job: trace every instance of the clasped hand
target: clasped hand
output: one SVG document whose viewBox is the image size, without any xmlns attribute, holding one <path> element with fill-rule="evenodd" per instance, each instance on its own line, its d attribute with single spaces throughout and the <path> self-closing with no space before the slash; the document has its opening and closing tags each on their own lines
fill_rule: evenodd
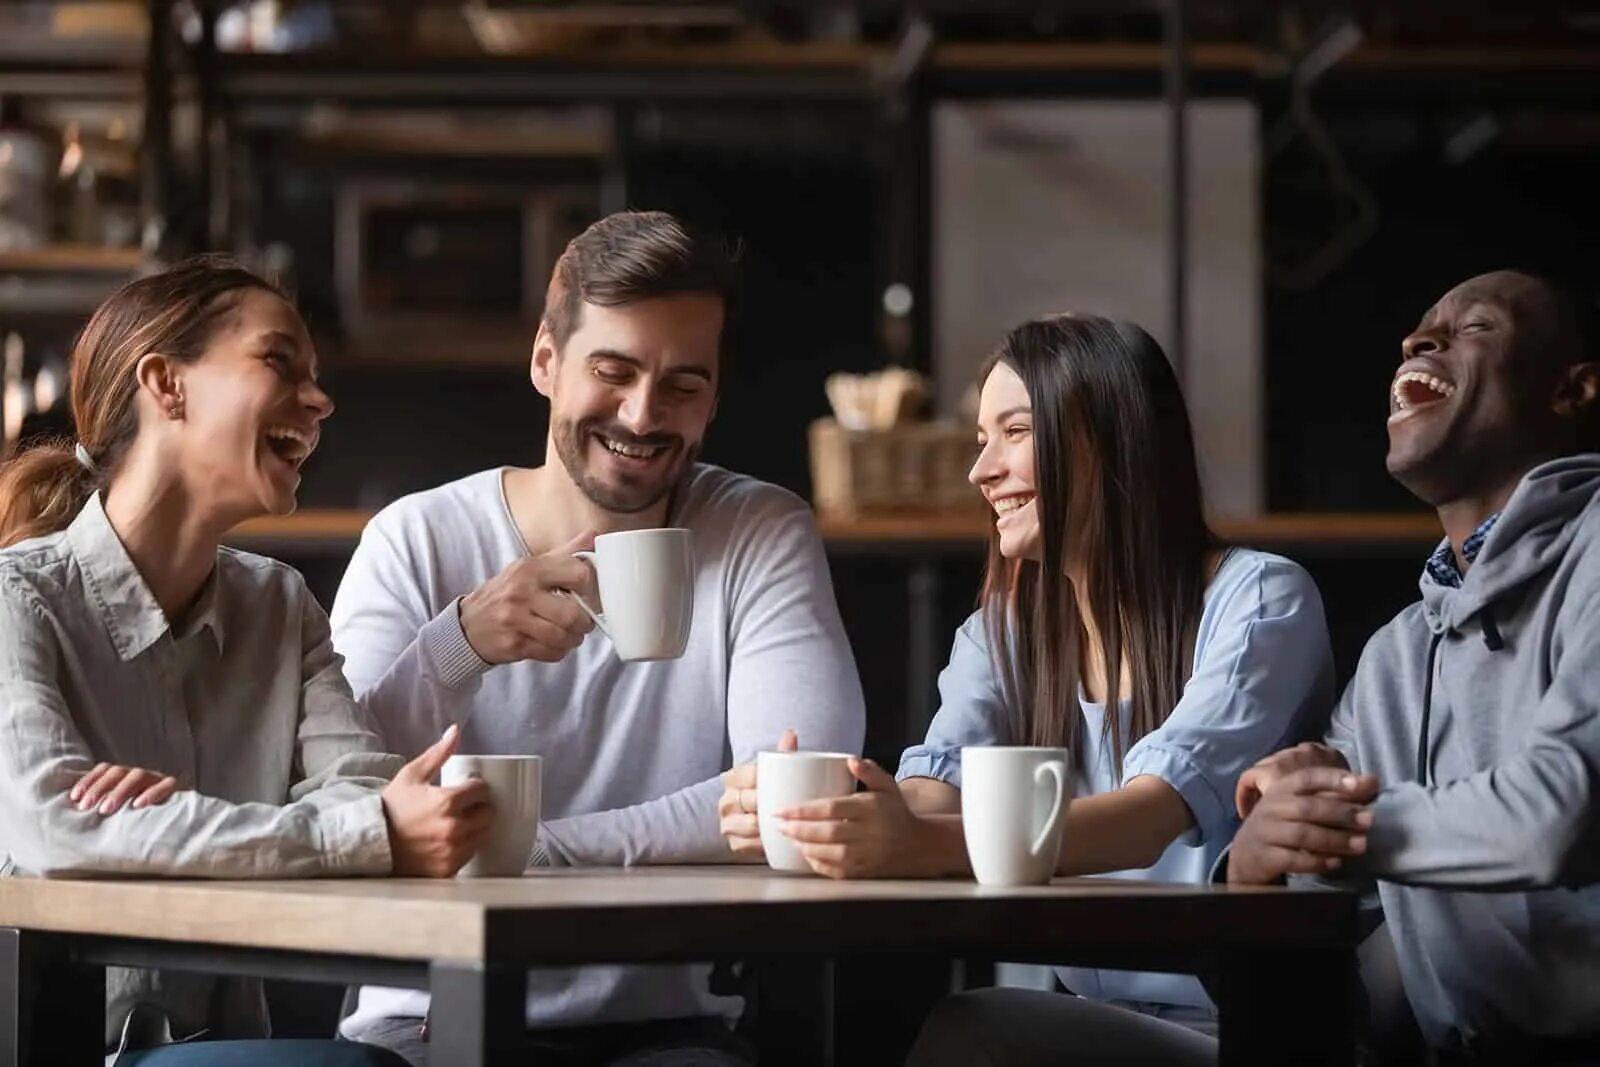
<svg viewBox="0 0 1600 1067">
<path fill-rule="evenodd" d="M 1302 744 L 1262 760 L 1242 775 L 1236 788 L 1236 806 L 1245 820 L 1233 840 L 1228 859 L 1228 882 L 1235 884 L 1271 884 L 1290 874 L 1327 874 L 1338 870 L 1347 859 L 1365 854 L 1374 817 L 1370 805 L 1379 791 L 1376 777 L 1353 774 L 1338 751 L 1319 744 Z"/>
</svg>

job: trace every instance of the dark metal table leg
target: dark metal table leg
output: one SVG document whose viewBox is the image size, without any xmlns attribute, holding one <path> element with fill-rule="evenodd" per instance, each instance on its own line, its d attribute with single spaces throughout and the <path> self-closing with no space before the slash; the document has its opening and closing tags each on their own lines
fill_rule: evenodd
<svg viewBox="0 0 1600 1067">
<path fill-rule="evenodd" d="M 834 1030 L 835 1000 L 834 963 L 829 959 L 786 957 L 763 957 L 756 961 L 756 981 L 758 1062 L 765 1067 L 834 1067 Z"/>
<path fill-rule="evenodd" d="M 1333 949 L 1236 953 L 1226 959 L 1216 989 L 1220 1018 L 1220 1067 L 1348 1067 L 1354 1060 L 1358 982 L 1353 951 Z"/>
<path fill-rule="evenodd" d="M 87 1064 L 100 1062 L 104 1055 L 105 1005 L 105 967 L 71 960 L 68 940 L 61 936 L 0 927 L 0 1067 L 25 1067 L 36 1064 Z"/>
<path fill-rule="evenodd" d="M 452 1067 L 484 1067 L 526 1049 L 525 1005 L 527 984 L 525 970 L 494 966 L 484 967 L 462 964 L 434 963 L 430 969 L 429 1062 Z"/>
</svg>

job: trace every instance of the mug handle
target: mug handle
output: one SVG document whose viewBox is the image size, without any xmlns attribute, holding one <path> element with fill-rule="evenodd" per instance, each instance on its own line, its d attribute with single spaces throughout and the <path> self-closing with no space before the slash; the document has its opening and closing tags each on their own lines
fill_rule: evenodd
<svg viewBox="0 0 1600 1067">
<path fill-rule="evenodd" d="M 583 597 L 574 591 L 561 589 L 557 589 L 553 591 L 558 595 L 572 598 L 594 622 L 599 629 L 608 639 L 612 639 L 612 635 L 607 625 L 603 614 L 597 612 L 585 601 Z M 591 568 L 595 568 L 595 552 L 588 550 L 579 550 L 573 553 L 574 558 L 580 559 L 589 564 Z"/>
<path fill-rule="evenodd" d="M 1053 781 L 1054 790 L 1051 806 L 1051 814 L 1031 845 L 1030 853 L 1035 856 L 1039 855 L 1056 832 L 1064 807 L 1063 802 L 1065 790 L 1065 768 L 1061 762 L 1055 760 L 1038 765 L 1034 773 L 1034 781 L 1036 786 L 1043 784 L 1043 778 L 1049 776 Z"/>
</svg>

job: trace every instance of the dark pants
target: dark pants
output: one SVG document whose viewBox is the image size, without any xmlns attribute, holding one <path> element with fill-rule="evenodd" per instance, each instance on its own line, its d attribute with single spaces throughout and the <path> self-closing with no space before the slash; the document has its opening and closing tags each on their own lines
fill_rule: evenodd
<svg viewBox="0 0 1600 1067">
<path fill-rule="evenodd" d="M 392 1052 L 369 1045 L 345 1041 L 319 1040 L 244 1040 L 240 1041 L 197 1041 L 123 1053 L 116 1061 L 117 1067 L 405 1067 L 405 1061 Z"/>
<path fill-rule="evenodd" d="M 718 1018 L 695 1018 L 534 1031 L 529 1031 L 527 1060 L 542 1067 L 753 1067 L 755 1053 Z M 376 1021 L 353 1036 L 360 1040 L 392 1050 L 413 1067 L 428 1067 L 428 1043 L 421 1037 L 422 1018 L 396 1017 Z"/>
</svg>

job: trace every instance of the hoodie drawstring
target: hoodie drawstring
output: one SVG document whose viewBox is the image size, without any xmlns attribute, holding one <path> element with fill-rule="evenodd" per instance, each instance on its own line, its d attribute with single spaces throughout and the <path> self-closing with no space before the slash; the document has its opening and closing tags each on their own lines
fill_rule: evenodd
<svg viewBox="0 0 1600 1067">
<path fill-rule="evenodd" d="M 1485 604 L 1480 614 L 1480 622 L 1484 644 L 1488 651 L 1493 652 L 1499 651 L 1505 646 L 1494 617 L 1492 605 Z"/>
<path fill-rule="evenodd" d="M 1416 777 L 1419 784 L 1427 785 L 1428 754 L 1431 712 L 1431 704 L 1438 647 L 1444 636 L 1442 632 L 1436 632 L 1431 636 L 1428 650 L 1422 712 L 1417 748 L 1416 767 Z"/>
<path fill-rule="evenodd" d="M 1431 636 L 1428 652 L 1421 721 L 1418 740 L 1416 763 L 1416 778 L 1419 783 L 1426 785 L 1428 778 L 1428 753 L 1430 737 L 1431 703 L 1438 649 L 1444 635 L 1441 631 Z M 1500 651 L 1505 645 L 1493 613 L 1492 605 L 1485 604 L 1479 615 L 1480 626 L 1485 647 L 1490 653 Z"/>
</svg>

